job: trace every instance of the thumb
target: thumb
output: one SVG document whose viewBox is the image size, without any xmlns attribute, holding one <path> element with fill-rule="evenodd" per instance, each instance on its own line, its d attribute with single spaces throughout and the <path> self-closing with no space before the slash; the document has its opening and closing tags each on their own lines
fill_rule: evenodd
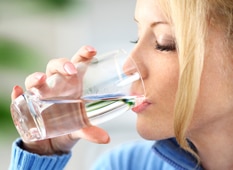
<svg viewBox="0 0 233 170">
<path fill-rule="evenodd" d="M 107 132 L 104 130 L 98 127 L 94 126 L 91 125 L 91 126 L 84 127 L 84 128 L 80 130 L 70 134 L 70 137 L 74 140 L 81 139 L 79 138 L 85 139 L 92 142 L 101 144 L 105 144 L 110 142 L 110 138 Z"/>
</svg>

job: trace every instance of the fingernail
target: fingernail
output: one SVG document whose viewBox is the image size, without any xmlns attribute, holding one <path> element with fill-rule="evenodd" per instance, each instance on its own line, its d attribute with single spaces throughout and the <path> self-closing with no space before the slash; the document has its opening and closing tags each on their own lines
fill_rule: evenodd
<svg viewBox="0 0 233 170">
<path fill-rule="evenodd" d="M 19 91 L 20 89 L 21 88 L 17 85 L 13 87 L 14 92 L 15 91 Z"/>
<path fill-rule="evenodd" d="M 22 88 L 19 86 L 17 85 L 13 87 L 13 88 L 14 93 L 18 94 L 16 93 L 22 93 Z"/>
<path fill-rule="evenodd" d="M 110 137 L 108 136 L 104 139 L 106 140 L 106 144 L 109 143 L 110 143 Z"/>
<path fill-rule="evenodd" d="M 44 74 L 42 73 L 37 72 L 34 76 L 35 78 L 39 80 L 43 78 L 41 77 L 44 77 Z"/>
<path fill-rule="evenodd" d="M 86 46 L 86 50 L 89 52 L 96 52 L 96 49 L 90 46 Z"/>
<path fill-rule="evenodd" d="M 110 142 L 110 137 L 107 135 L 103 135 L 101 139 L 102 139 L 101 143 L 105 143 L 106 144 Z"/>
<path fill-rule="evenodd" d="M 74 65 L 73 64 L 68 62 L 69 63 L 65 63 L 64 66 L 64 68 L 67 73 L 71 75 L 76 74 L 77 74 L 77 71 Z"/>
</svg>

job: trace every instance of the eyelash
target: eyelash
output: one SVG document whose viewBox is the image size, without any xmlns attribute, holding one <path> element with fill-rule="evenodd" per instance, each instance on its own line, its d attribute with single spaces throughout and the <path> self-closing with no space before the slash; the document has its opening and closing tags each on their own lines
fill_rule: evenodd
<svg viewBox="0 0 233 170">
<path fill-rule="evenodd" d="M 137 44 L 138 43 L 138 39 L 136 40 L 130 41 L 130 43 Z"/>
<path fill-rule="evenodd" d="M 163 45 L 159 44 L 156 40 L 155 45 L 155 49 L 159 50 L 160 51 L 176 51 L 176 47 L 175 43 L 166 45 Z M 132 43 L 137 44 L 138 42 L 138 40 L 134 41 L 129 41 Z"/>
<path fill-rule="evenodd" d="M 155 47 L 157 50 L 164 51 L 176 51 L 176 47 L 175 43 L 164 45 L 160 45 L 156 40 L 156 44 Z"/>
</svg>

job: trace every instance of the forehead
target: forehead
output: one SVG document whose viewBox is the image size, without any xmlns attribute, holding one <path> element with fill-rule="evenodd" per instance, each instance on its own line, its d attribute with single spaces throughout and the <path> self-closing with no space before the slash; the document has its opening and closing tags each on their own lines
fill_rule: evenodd
<svg viewBox="0 0 233 170">
<path fill-rule="evenodd" d="M 135 11 L 135 19 L 140 23 L 145 22 L 149 22 L 149 23 L 153 22 L 162 21 L 166 21 L 164 16 L 159 5 L 157 0 L 137 0 Z"/>
</svg>

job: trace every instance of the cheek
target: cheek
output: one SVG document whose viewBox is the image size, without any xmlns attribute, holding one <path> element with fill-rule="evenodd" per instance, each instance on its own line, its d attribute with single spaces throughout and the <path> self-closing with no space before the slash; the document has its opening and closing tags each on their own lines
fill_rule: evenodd
<svg viewBox="0 0 233 170">
<path fill-rule="evenodd" d="M 146 95 L 149 101 L 152 103 L 148 109 L 142 115 L 138 115 L 138 123 L 137 125 L 139 133 L 144 137 L 148 139 L 160 139 L 169 137 L 174 136 L 173 129 L 173 110 L 177 88 L 179 71 L 178 73 L 178 63 L 175 57 L 171 57 L 167 58 L 163 56 L 163 57 L 159 58 L 159 56 L 156 61 L 150 60 L 152 62 L 146 62 L 148 70 L 147 71 L 147 76 L 145 80 L 144 79 L 146 90 Z"/>
<path fill-rule="evenodd" d="M 166 58 L 159 60 L 161 61 L 156 63 L 152 66 L 149 67 L 153 68 L 149 71 L 149 75 L 148 82 L 149 87 L 148 89 L 149 93 L 148 95 L 152 97 L 155 102 L 159 104 L 158 107 L 163 107 L 164 109 L 166 108 L 170 110 L 169 112 L 172 112 L 173 107 L 178 84 L 179 71 L 178 68 L 178 63 L 175 59 L 175 58 Z M 150 95 L 153 94 L 153 96 Z"/>
</svg>

